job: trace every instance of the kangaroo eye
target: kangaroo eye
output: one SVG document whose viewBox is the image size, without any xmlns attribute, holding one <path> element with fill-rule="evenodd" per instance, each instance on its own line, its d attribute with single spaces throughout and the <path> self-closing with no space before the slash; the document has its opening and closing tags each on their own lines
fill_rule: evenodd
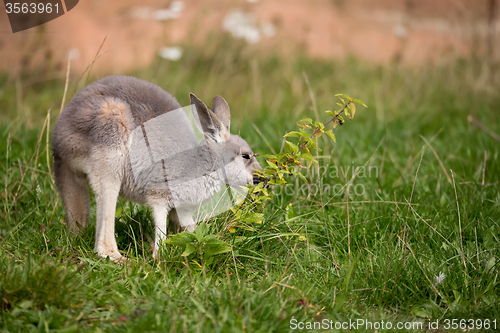
<svg viewBox="0 0 500 333">
<path fill-rule="evenodd" d="M 252 157 L 248 154 L 242 154 L 242 157 L 245 159 L 249 159 Z"/>
</svg>

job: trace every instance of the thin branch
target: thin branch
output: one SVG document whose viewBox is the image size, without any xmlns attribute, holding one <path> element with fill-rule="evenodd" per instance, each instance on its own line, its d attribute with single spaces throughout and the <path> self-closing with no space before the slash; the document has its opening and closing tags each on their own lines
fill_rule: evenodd
<svg viewBox="0 0 500 333">
<path fill-rule="evenodd" d="M 324 126 L 325 127 L 340 117 L 342 113 L 344 113 L 345 109 L 354 101 L 350 100 L 349 102 L 345 104 L 343 108 L 338 112 L 338 114 L 331 118 Z M 309 144 L 309 141 L 304 141 L 296 153 L 297 154 Z M 313 139 L 316 135 L 321 129 L 322 128 L 317 128 L 311 135 L 309 138 Z M 294 159 L 295 158 L 291 157 L 284 163 L 287 164 L 291 163 Z M 264 189 L 265 188 L 269 187 L 269 182 L 268 182 L 264 185 Z M 277 178 L 277 174 L 275 174 L 271 180 L 275 180 Z M 282 167 L 281 165 L 280 170 L 284 169 L 283 165 Z"/>
<path fill-rule="evenodd" d="M 480 122 L 475 118 L 470 115 L 467 118 L 467 120 L 482 131 L 490 136 L 497 141 L 499 141 L 500 143 L 500 135 L 492 131 L 483 124 Z"/>
<path fill-rule="evenodd" d="M 61 114 L 64 107 L 65 102 L 68 88 L 69 82 L 70 67 L 71 61 L 71 53 L 69 53 L 68 56 L 68 62 L 67 67 L 65 84 L 62 102 L 61 101 L 60 114 Z"/>
<path fill-rule="evenodd" d="M 420 136 L 430 149 L 440 165 L 441 168 L 447 179 L 450 184 L 452 183 L 452 181 L 443 163 L 439 157 L 437 153 L 430 143 L 424 136 L 420 135 Z"/>
</svg>

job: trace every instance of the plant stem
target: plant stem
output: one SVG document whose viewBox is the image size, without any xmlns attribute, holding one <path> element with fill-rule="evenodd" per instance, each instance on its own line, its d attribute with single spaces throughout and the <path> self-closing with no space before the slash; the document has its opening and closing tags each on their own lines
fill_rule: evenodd
<svg viewBox="0 0 500 333">
<path fill-rule="evenodd" d="M 338 114 L 333 117 L 325 124 L 324 125 L 325 127 L 337 119 L 353 101 L 351 99 L 349 102 L 345 104 L 343 108 L 340 110 Z M 306 141 L 307 142 L 303 142 L 303 143 L 295 154 L 298 154 L 301 150 L 307 146 L 308 142 Z M 316 134 L 320 131 L 320 128 L 318 128 L 311 134 L 310 138 L 314 138 Z M 285 163 L 287 165 L 295 159 L 292 155 Z M 270 180 L 274 180 L 278 177 L 276 173 Z M 263 188 L 268 188 L 269 186 L 269 182 L 267 182 L 264 186 Z M 280 169 L 284 169 L 284 167 L 280 165 Z"/>
<path fill-rule="evenodd" d="M 345 110 L 348 106 L 348 105 L 352 103 L 352 101 L 349 101 L 348 103 L 344 105 L 344 106 L 338 114 L 331 119 L 325 124 L 324 125 L 325 127 L 332 122 L 338 118 Z M 319 132 L 320 128 L 317 128 L 310 137 L 310 138 L 314 138 L 317 133 Z M 308 143 L 309 142 L 305 142 L 299 149 L 297 152 L 297 153 L 301 151 Z"/>
</svg>

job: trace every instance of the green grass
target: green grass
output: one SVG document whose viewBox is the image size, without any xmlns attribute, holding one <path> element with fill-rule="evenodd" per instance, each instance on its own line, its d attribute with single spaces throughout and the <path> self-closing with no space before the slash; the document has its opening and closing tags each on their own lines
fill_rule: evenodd
<svg viewBox="0 0 500 333">
<path fill-rule="evenodd" d="M 326 119 L 323 110 L 334 109 L 335 93 L 345 92 L 368 103 L 369 109 L 358 108 L 355 120 L 336 130 L 337 144 L 321 139 L 320 175 L 315 167 L 306 173 L 307 183 L 292 178 L 288 187 L 277 189 L 273 200 L 266 206 L 262 222 L 236 228 L 236 233 L 223 232 L 227 223 L 235 223 L 228 214 L 210 223 L 210 231 L 234 246 L 232 252 L 218 255 L 200 274 L 195 263 L 183 261 L 180 248 L 165 245 L 160 262 L 153 262 L 146 237 L 153 234 L 150 210 L 120 200 L 116 223 L 118 246 L 130 259 L 130 264 L 121 266 L 99 258 L 93 253 L 95 209 L 93 204 L 90 226 L 77 238 L 68 237 L 61 202 L 49 173 L 46 128 L 41 130 L 49 108 L 51 129 L 58 114 L 64 88 L 63 80 L 44 81 L 40 78 L 0 76 L 0 104 L 2 108 L 0 132 L 0 184 L 2 188 L 0 218 L 0 327 L 3 332 L 48 331 L 144 331 L 289 332 L 290 321 L 357 320 L 428 323 L 427 319 L 441 320 L 441 330 L 445 319 L 496 319 L 499 327 L 500 185 L 499 142 L 466 120 L 469 114 L 494 132 L 500 134 L 500 72 L 497 67 L 462 61 L 412 69 L 393 64 L 382 66 L 363 64 L 351 59 L 341 62 L 259 56 L 249 48 L 226 41 L 200 49 L 189 49 L 180 63 L 157 60 L 150 67 L 130 73 L 165 87 L 186 106 L 190 90 L 208 102 L 216 93 L 224 96 L 232 108 L 232 131 L 241 133 L 255 151 L 263 154 L 281 150 L 284 132 L 296 129 L 296 121 L 306 117 Z M 75 93 L 79 73 L 70 81 L 68 99 Z M 434 280 L 441 271 L 447 276 L 439 285 Z M 353 179 L 355 167 L 366 167 Z M 346 196 L 345 184 L 353 184 Z M 91 73 L 89 82 L 98 77 Z"/>
</svg>

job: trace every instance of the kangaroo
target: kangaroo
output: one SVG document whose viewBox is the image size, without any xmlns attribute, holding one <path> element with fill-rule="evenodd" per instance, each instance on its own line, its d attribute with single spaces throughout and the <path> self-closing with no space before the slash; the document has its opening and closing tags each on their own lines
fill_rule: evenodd
<svg viewBox="0 0 500 333">
<path fill-rule="evenodd" d="M 154 259 L 158 258 L 158 249 L 167 232 L 167 217 L 174 230 L 194 231 L 196 224 L 192 215 L 197 206 L 211 198 L 227 184 L 237 187 L 260 183 L 263 179 L 255 172 L 262 169 L 246 141 L 230 132 L 230 110 L 226 101 L 220 96 L 214 96 L 211 109 L 194 94 L 190 94 L 191 108 L 194 121 L 201 134 L 201 138 L 196 136 L 192 123 L 175 98 L 158 86 L 137 78 L 126 76 L 108 76 L 89 85 L 76 94 L 61 113 L 54 128 L 52 142 L 55 181 L 64 205 L 66 222 L 71 232 L 76 233 L 87 226 L 90 209 L 89 186 L 96 195 L 96 231 L 94 251 L 101 257 L 118 262 L 122 260 L 115 238 L 115 218 L 117 199 L 120 195 L 129 200 L 152 207 L 155 228 Z"/>
</svg>

